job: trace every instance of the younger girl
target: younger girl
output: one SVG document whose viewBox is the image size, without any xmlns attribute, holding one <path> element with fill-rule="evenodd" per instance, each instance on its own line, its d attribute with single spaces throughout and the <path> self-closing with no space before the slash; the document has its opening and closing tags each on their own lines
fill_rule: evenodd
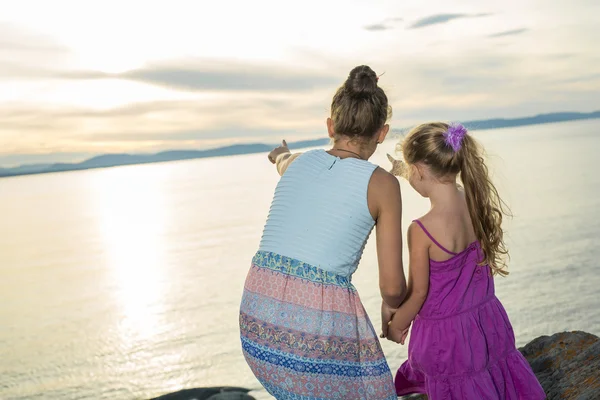
<svg viewBox="0 0 600 400">
<path fill-rule="evenodd" d="M 397 395 L 416 393 L 428 394 L 430 400 L 475 399 L 545 399 L 545 394 L 527 362 L 516 348 L 514 334 L 506 312 L 494 293 L 494 275 L 508 275 L 503 257 L 507 254 L 502 229 L 503 203 L 490 179 L 479 145 L 461 124 L 429 123 L 417 127 L 408 134 L 401 147 L 406 164 L 395 162 L 394 171 L 402 170 L 413 188 L 421 195 L 430 199 L 431 207 L 429 212 L 408 227 L 408 241 L 410 256 L 408 295 L 390 323 L 388 338 L 403 345 L 410 325 L 414 320 L 409 348 L 409 358 L 398 370 L 395 380 Z M 456 183 L 459 173 L 464 189 Z"/>
</svg>

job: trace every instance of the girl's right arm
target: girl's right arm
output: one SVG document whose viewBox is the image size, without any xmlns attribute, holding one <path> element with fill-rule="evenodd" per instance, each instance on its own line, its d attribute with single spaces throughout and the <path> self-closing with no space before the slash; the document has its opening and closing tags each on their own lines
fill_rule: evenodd
<svg viewBox="0 0 600 400">
<path fill-rule="evenodd" d="M 292 154 L 289 149 L 285 140 L 283 140 L 281 145 L 274 149 L 269 153 L 268 158 L 272 163 L 276 165 L 277 170 L 280 176 L 282 176 L 289 166 L 301 153 L 296 153 Z"/>
<path fill-rule="evenodd" d="M 377 252 L 379 268 L 379 283 L 381 295 L 385 305 L 392 309 L 398 308 L 406 296 L 406 281 L 403 269 L 402 252 L 402 202 L 399 182 L 394 176 L 380 168 L 373 173 L 368 192 L 368 201 L 372 216 L 376 219 L 376 232 Z"/>
<path fill-rule="evenodd" d="M 429 251 L 430 243 L 428 238 L 421 228 L 413 222 L 408 228 L 409 265 L 408 295 L 403 303 L 394 315 L 388 330 L 388 338 L 395 342 L 403 344 L 407 330 L 426 300 L 429 288 Z"/>
</svg>

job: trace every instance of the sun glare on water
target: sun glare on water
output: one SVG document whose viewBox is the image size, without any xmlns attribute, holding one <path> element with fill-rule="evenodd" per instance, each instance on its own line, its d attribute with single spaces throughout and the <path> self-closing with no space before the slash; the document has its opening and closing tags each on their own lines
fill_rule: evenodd
<svg viewBox="0 0 600 400">
<path fill-rule="evenodd" d="M 168 208 L 163 205 L 164 191 L 160 184 L 164 181 L 149 174 L 139 174 L 137 167 L 114 169 L 102 170 L 95 174 L 91 183 L 95 188 L 96 219 L 104 242 L 106 262 L 110 267 L 114 276 L 115 285 L 119 288 L 115 291 L 122 310 L 123 319 L 120 328 L 126 341 L 137 342 L 158 333 L 161 315 L 164 311 L 164 287 L 166 280 L 164 264 L 164 247 L 160 243 L 165 234 L 165 224 Z"/>
</svg>

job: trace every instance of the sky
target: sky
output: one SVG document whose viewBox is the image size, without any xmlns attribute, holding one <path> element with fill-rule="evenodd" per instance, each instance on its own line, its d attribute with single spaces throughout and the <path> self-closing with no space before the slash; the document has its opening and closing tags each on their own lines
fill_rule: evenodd
<svg viewBox="0 0 600 400">
<path fill-rule="evenodd" d="M 506 0 L 501 2 L 489 0 L 398 0 L 209 1 L 204 0 L 136 1 L 0 0 L 0 167 L 36 162 L 77 161 L 94 154 L 154 152 L 167 149 L 202 149 L 235 143 L 258 142 L 274 143 L 283 138 L 293 140 L 323 137 L 332 96 L 354 66 L 366 64 L 382 75 L 379 82 L 388 95 L 394 111 L 390 126 L 400 128 L 428 120 L 468 120 L 501 117 L 518 117 L 557 111 L 594 111 L 600 108 L 600 49 L 598 45 L 600 4 L 597 0 Z"/>
</svg>

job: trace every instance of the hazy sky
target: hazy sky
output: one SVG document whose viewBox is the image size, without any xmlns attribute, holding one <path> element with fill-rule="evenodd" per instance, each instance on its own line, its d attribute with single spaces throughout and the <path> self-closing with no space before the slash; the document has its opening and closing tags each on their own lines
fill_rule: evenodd
<svg viewBox="0 0 600 400">
<path fill-rule="evenodd" d="M 514 117 L 554 111 L 591 111 L 600 108 L 600 29 L 598 22 L 600 3 L 596 0 L 506 0 L 501 2 L 489 0 L 410 0 L 228 1 L 176 0 L 164 1 L 0 0 L 0 165 L 48 160 L 35 155 L 54 153 L 51 160 L 74 160 L 86 154 L 109 152 L 147 152 L 170 148 L 204 148 L 234 142 L 289 140 L 324 136 L 324 124 L 332 94 L 353 66 L 366 63 L 382 76 L 379 84 L 387 90 L 394 110 L 393 126 L 402 127 L 418 121 L 434 119 L 466 120 L 493 117 Z"/>
</svg>

